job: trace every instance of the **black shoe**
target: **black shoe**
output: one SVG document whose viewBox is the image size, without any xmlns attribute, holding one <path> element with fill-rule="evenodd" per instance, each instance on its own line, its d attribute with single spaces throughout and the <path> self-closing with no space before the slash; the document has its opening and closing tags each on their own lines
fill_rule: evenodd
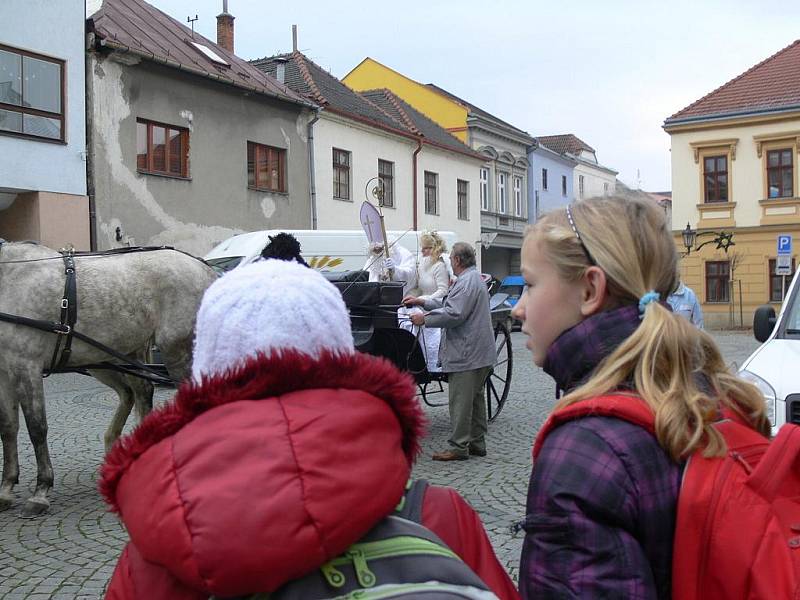
<svg viewBox="0 0 800 600">
<path fill-rule="evenodd" d="M 471 447 L 468 448 L 469 455 L 479 457 L 484 457 L 488 454 L 487 453 L 486 449 L 479 449 L 481 450 Z"/>
</svg>

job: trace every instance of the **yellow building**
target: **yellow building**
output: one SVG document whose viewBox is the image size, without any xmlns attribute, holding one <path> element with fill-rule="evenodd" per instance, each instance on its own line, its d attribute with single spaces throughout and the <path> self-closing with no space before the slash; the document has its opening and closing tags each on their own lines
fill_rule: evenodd
<svg viewBox="0 0 800 600">
<path fill-rule="evenodd" d="M 800 180 L 797 163 L 800 144 L 800 44 L 800 39 L 667 119 L 663 127 L 671 135 L 672 189 L 672 227 L 679 250 L 686 251 L 681 233 L 688 226 L 699 234 L 695 245 L 682 260 L 681 271 L 685 283 L 694 290 L 702 304 L 707 326 L 751 325 L 754 310 L 761 305 L 774 302 L 777 309 L 782 301 L 784 277 L 776 274 L 777 236 L 788 234 L 793 237 L 792 275 L 800 242 Z M 720 232 L 733 233 L 733 245 L 726 252 L 713 242 L 695 250 L 701 243 L 715 239 Z M 785 277 L 787 287 L 791 277 Z"/>
<path fill-rule="evenodd" d="M 528 179 L 528 150 L 535 141 L 530 135 L 467 101 L 433 84 L 422 84 L 370 58 L 366 58 L 341 80 L 352 89 L 364 93 L 373 90 L 387 89 L 456 137 L 484 157 L 485 161 L 479 168 L 479 184 L 475 200 L 480 202 L 481 258 L 482 269 L 500 278 L 510 274 L 518 274 L 520 269 L 520 249 L 529 214 Z"/>
</svg>

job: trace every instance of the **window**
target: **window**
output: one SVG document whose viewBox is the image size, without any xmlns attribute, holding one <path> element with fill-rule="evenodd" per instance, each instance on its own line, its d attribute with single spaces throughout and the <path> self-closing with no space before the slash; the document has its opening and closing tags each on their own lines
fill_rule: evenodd
<svg viewBox="0 0 800 600">
<path fill-rule="evenodd" d="M 705 263 L 706 295 L 706 302 L 726 303 L 729 302 L 729 261 L 710 261 Z"/>
<path fill-rule="evenodd" d="M 489 211 L 489 169 L 485 168 L 480 168 L 480 191 L 481 209 Z"/>
<path fill-rule="evenodd" d="M 32 53 L 0 45 L 0 132 L 21 135 L 34 138 L 61 141 L 65 141 L 64 113 L 65 91 L 64 62 Z"/>
<path fill-rule="evenodd" d="M 605 183 L 603 184 L 604 188 L 604 195 L 608 195 L 609 188 L 609 184 L 607 183 Z"/>
<path fill-rule="evenodd" d="M 567 177 L 564 175 L 562 175 L 561 188 L 562 186 L 562 196 L 566 197 L 567 195 Z"/>
<path fill-rule="evenodd" d="M 469 220 L 468 205 L 468 181 L 458 179 L 457 182 L 457 199 L 458 219 L 463 220 Z"/>
<path fill-rule="evenodd" d="M 767 160 L 768 198 L 788 198 L 793 196 L 793 152 L 792 148 L 767 151 Z"/>
<path fill-rule="evenodd" d="M 542 168 L 542 189 L 545 191 L 549 190 L 548 189 L 548 172 L 546 168 Z"/>
<path fill-rule="evenodd" d="M 433 172 L 425 171 L 424 176 L 425 213 L 434 215 L 438 214 L 438 174 Z"/>
<path fill-rule="evenodd" d="M 378 175 L 383 183 L 383 193 L 382 206 L 387 207 L 394 208 L 394 163 L 389 161 L 378 159 Z"/>
<path fill-rule="evenodd" d="M 584 197 L 585 187 L 584 177 L 583 175 L 579 175 L 579 198 L 583 198 Z"/>
<path fill-rule="evenodd" d="M 515 214 L 518 218 L 523 216 L 523 209 L 522 186 L 522 178 L 516 175 L 513 179 L 514 196 L 515 204 Z"/>
<path fill-rule="evenodd" d="M 506 193 L 506 174 L 502 173 L 497 173 L 497 186 L 498 190 L 497 199 L 497 212 L 502 214 L 506 214 L 507 210 Z"/>
<path fill-rule="evenodd" d="M 188 178 L 188 166 L 189 134 L 188 129 L 154 122 L 141 119 L 137 119 L 137 168 L 138 172 Z"/>
<path fill-rule="evenodd" d="M 783 293 L 787 290 L 795 272 L 795 261 L 793 257 L 791 263 L 792 270 L 791 274 L 786 276 L 776 275 L 776 259 L 769 259 L 769 302 L 782 302 L 784 298 Z"/>
<path fill-rule="evenodd" d="M 704 170 L 704 202 L 708 203 L 717 202 L 728 202 L 728 186 L 727 155 L 721 156 L 707 156 L 703 158 Z"/>
<path fill-rule="evenodd" d="M 333 151 L 333 197 L 337 199 L 350 200 L 350 163 L 351 153 L 347 151 L 334 148 Z"/>
<path fill-rule="evenodd" d="M 259 190 L 277 192 L 286 192 L 285 160 L 286 150 L 247 141 L 248 187 Z"/>
</svg>

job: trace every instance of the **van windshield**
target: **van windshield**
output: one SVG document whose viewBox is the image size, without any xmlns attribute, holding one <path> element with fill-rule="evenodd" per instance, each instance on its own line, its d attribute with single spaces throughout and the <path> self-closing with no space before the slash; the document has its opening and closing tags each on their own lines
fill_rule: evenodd
<svg viewBox="0 0 800 600">
<path fill-rule="evenodd" d="M 211 259 L 207 259 L 206 263 L 220 275 L 235 268 L 240 263 L 244 257 L 242 256 L 235 256 L 231 257 L 224 257 Z"/>
<path fill-rule="evenodd" d="M 800 294 L 797 289 L 789 298 L 790 305 L 786 309 L 785 326 L 784 331 L 787 336 L 792 336 L 792 337 L 800 335 Z"/>
<path fill-rule="evenodd" d="M 519 299 L 523 289 L 524 285 L 501 285 L 497 293 L 504 293 L 508 294 L 510 298 Z"/>
</svg>

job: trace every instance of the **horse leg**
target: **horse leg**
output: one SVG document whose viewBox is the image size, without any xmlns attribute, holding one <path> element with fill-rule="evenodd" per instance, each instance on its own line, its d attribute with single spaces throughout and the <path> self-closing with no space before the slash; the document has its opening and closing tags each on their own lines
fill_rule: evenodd
<svg viewBox="0 0 800 600">
<path fill-rule="evenodd" d="M 121 373 L 104 370 L 91 370 L 90 374 L 99 381 L 111 388 L 116 392 L 119 398 L 118 406 L 104 435 L 104 443 L 106 452 L 110 450 L 114 443 L 120 436 L 134 405 L 134 395 L 133 391 L 127 382 L 127 377 Z"/>
<path fill-rule="evenodd" d="M 191 375 L 192 337 L 190 336 L 176 340 L 172 339 L 158 343 L 165 366 L 171 378 L 179 383 Z"/>
<path fill-rule="evenodd" d="M 3 454 L 3 464 L 2 479 L 0 483 L 0 511 L 6 510 L 12 506 L 14 498 L 13 489 L 18 482 L 19 468 L 17 441 L 19 426 L 19 405 L 15 394 L 10 392 L 10 382 L 5 372 L 0 372 L 0 413 L 0 436 L 2 440 Z"/>
<path fill-rule="evenodd" d="M 154 386 L 150 381 L 132 376 L 127 376 L 126 380 L 133 392 L 134 406 L 139 424 L 146 417 L 153 408 Z"/>
<path fill-rule="evenodd" d="M 47 444 L 48 425 L 47 425 L 43 385 L 40 373 L 29 370 L 15 375 L 13 388 L 17 394 L 25 419 L 26 424 L 37 462 L 37 483 L 34 493 L 26 502 L 22 510 L 22 516 L 30 518 L 46 512 L 50 504 L 47 496 L 53 485 L 54 478 L 52 465 Z"/>
</svg>

